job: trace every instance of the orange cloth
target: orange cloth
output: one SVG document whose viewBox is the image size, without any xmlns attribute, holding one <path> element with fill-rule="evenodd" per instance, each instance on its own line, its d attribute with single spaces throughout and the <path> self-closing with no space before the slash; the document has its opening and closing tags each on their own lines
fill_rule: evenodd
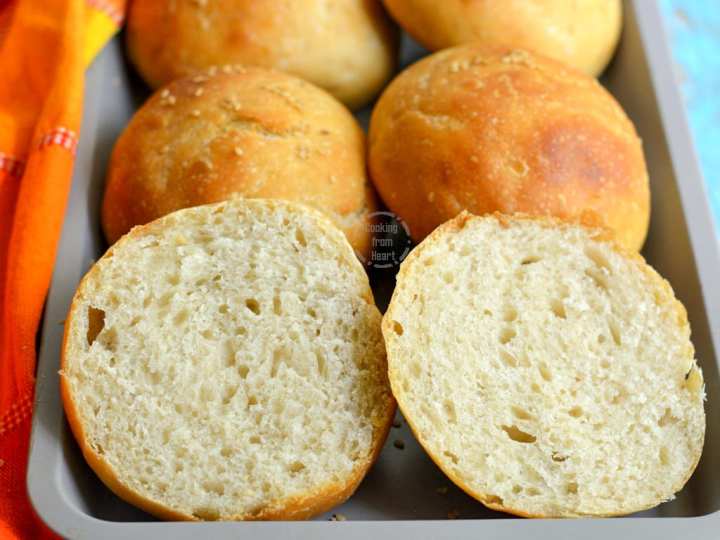
<svg viewBox="0 0 720 540">
<path fill-rule="evenodd" d="M 4 80 L 0 87 L 0 539 L 53 538 L 53 534 L 33 514 L 26 491 L 26 474 L 36 355 L 35 340 L 51 275 L 65 210 L 81 117 L 85 66 L 116 29 L 124 11 L 124 0 L 0 0 L 0 71 Z"/>
</svg>

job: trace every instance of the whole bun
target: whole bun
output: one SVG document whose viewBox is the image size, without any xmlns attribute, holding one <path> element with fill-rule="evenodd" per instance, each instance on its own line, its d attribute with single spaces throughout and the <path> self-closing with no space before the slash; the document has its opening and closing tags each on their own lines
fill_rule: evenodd
<svg viewBox="0 0 720 540">
<path fill-rule="evenodd" d="M 305 203 L 325 213 L 344 231 L 352 246 L 360 253 L 366 254 L 371 243 L 370 215 L 376 208 L 375 196 L 366 175 L 365 160 L 365 136 L 357 122 L 346 108 L 324 91 L 305 81 L 280 72 L 256 68 L 226 67 L 175 81 L 152 96 L 135 114 L 117 141 L 111 157 L 102 209 L 102 225 L 109 243 L 113 243 L 134 226 L 146 223 L 179 209 L 225 200 L 234 197 L 287 199 Z"/>
<path fill-rule="evenodd" d="M 405 70 L 392 82 L 380 98 L 372 114 L 369 137 L 369 165 L 372 179 L 385 203 L 408 223 L 412 237 L 419 241 L 439 225 L 464 210 L 477 214 L 496 212 L 552 216 L 612 230 L 621 244 L 637 251 L 642 245 L 648 229 L 650 208 L 648 177 L 641 144 L 633 125 L 617 102 L 596 80 L 561 64 L 530 52 L 470 44 L 435 53 Z"/>
<path fill-rule="evenodd" d="M 397 32 L 378 0 L 275 0 L 271 2 L 260 2 L 256 0 L 226 0 L 177 2 L 173 0 L 133 1 L 128 17 L 127 40 L 129 55 L 145 80 L 153 87 L 159 87 L 175 79 L 212 66 L 238 63 L 278 69 L 308 80 L 325 89 L 353 109 L 365 104 L 379 92 L 393 72 L 397 53 Z"/>
<path fill-rule="evenodd" d="M 404 29 L 429 49 L 436 50 L 478 40 L 489 45 L 509 45 L 534 51 L 564 62 L 593 76 L 600 74 L 610 60 L 619 39 L 622 23 L 621 0 L 482 0 L 469 2 L 465 0 L 443 0 L 441 4 L 435 0 L 384 0 L 387 9 Z"/>
</svg>

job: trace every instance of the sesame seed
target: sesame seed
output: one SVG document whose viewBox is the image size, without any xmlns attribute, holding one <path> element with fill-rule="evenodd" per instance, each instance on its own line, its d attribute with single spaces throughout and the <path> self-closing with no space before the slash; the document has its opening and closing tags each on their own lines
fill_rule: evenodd
<svg viewBox="0 0 720 540">
<path fill-rule="evenodd" d="M 191 111 L 191 115 L 196 118 L 200 116 L 200 111 L 196 109 L 195 109 Z"/>
<path fill-rule="evenodd" d="M 203 95 L 204 92 L 202 88 L 197 88 L 194 93 L 194 96 L 198 97 Z"/>
<path fill-rule="evenodd" d="M 244 154 L 243 150 L 239 147 L 235 147 L 234 149 L 234 153 L 238 156 L 240 156 Z"/>
<path fill-rule="evenodd" d="M 169 89 L 166 88 L 161 91 L 160 96 L 162 98 L 166 98 L 171 95 Z"/>
<path fill-rule="evenodd" d="M 348 518 L 344 515 L 339 513 L 335 513 L 337 514 L 332 514 L 331 518 L 328 520 L 333 521 L 346 521 L 347 519 Z"/>
</svg>

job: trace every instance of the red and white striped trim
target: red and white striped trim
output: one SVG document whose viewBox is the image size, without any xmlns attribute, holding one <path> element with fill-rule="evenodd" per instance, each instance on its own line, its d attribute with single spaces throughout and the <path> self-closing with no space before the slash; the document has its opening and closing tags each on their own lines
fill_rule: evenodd
<svg viewBox="0 0 720 540">
<path fill-rule="evenodd" d="M 22 176 L 25 164 L 22 160 L 17 159 L 7 154 L 0 152 L 0 172 L 4 172 L 13 177 L 18 177 Z"/>
<path fill-rule="evenodd" d="M 121 26 L 124 19 L 124 12 L 110 0 L 87 0 L 87 6 L 96 9 L 109 17 L 117 26 Z"/>
<path fill-rule="evenodd" d="M 58 127 L 51 130 L 41 137 L 39 144 L 40 149 L 44 148 L 48 146 L 57 145 L 75 154 L 77 148 L 78 140 L 77 136 L 75 132 L 64 127 Z"/>
</svg>

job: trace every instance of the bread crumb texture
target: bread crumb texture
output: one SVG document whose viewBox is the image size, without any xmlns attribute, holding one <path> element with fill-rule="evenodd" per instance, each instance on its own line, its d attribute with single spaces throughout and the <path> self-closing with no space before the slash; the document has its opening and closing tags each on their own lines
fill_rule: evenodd
<svg viewBox="0 0 720 540">
<path fill-rule="evenodd" d="M 579 516 L 624 514 L 649 508 L 669 499 L 682 488 L 696 466 L 702 450 L 705 428 L 703 378 L 695 360 L 686 313 L 668 284 L 637 255 L 627 254 L 588 229 L 544 219 L 497 217 L 477 218 L 465 213 L 435 231 L 403 262 L 394 296 L 383 323 L 392 387 L 401 409 L 422 445 L 452 480 L 487 506 L 527 516 Z"/>
<path fill-rule="evenodd" d="M 243 199 L 176 212 L 128 234 L 91 269 L 75 295 L 67 328 L 62 373 L 76 433 L 82 436 L 81 445 L 107 467 L 125 489 L 186 519 L 256 519 L 293 513 L 303 517 L 323 506 L 313 499 L 342 500 L 352 492 L 378 453 L 395 411 L 389 388 L 379 314 L 374 304 L 366 276 L 341 232 L 319 213 L 288 202 Z"/>
</svg>

